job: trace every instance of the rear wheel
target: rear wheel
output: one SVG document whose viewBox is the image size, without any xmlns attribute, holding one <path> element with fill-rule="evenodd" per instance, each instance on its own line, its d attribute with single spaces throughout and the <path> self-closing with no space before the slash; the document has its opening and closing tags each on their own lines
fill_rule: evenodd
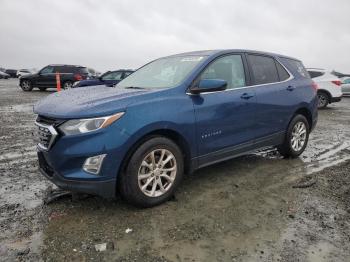
<svg viewBox="0 0 350 262">
<path fill-rule="evenodd" d="M 169 139 L 162 137 L 154 137 L 142 144 L 132 155 L 125 171 L 120 177 L 120 192 L 123 198 L 132 204 L 143 207 L 151 207 L 162 203 L 168 200 L 173 195 L 175 190 L 181 181 L 183 176 L 184 168 L 183 159 L 181 151 L 177 145 Z"/>
<path fill-rule="evenodd" d="M 319 91 L 317 95 L 318 97 L 318 108 L 325 108 L 329 103 L 329 101 L 330 99 L 328 94 L 324 92 L 320 91 L 320 93 Z"/>
<path fill-rule="evenodd" d="M 289 125 L 285 139 L 284 143 L 277 147 L 279 153 L 285 157 L 295 158 L 302 154 L 305 149 L 307 145 L 310 131 L 308 122 L 306 118 L 302 115 L 296 115 L 292 120 Z"/>
<path fill-rule="evenodd" d="M 30 80 L 23 80 L 20 85 L 23 91 L 31 91 L 33 88 L 32 84 Z"/>
<path fill-rule="evenodd" d="M 73 85 L 73 82 L 69 81 L 65 81 L 67 82 L 64 82 L 63 87 L 63 89 L 71 89 Z"/>
</svg>

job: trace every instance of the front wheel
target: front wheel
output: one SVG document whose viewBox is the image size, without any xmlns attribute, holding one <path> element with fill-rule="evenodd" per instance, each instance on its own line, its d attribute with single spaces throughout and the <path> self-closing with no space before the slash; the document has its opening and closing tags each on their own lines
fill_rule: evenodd
<svg viewBox="0 0 350 262">
<path fill-rule="evenodd" d="M 309 134 L 310 130 L 308 122 L 306 118 L 302 115 L 296 115 L 292 120 L 289 125 L 285 139 L 284 143 L 277 147 L 279 153 L 285 157 L 295 158 L 302 154 L 306 147 L 308 142 Z"/>
<path fill-rule="evenodd" d="M 31 91 L 33 88 L 32 84 L 30 80 L 23 80 L 20 85 L 23 91 Z"/>
<path fill-rule="evenodd" d="M 132 204 L 143 207 L 149 207 L 161 204 L 169 199 L 173 195 L 175 190 L 181 181 L 183 176 L 184 169 L 183 158 L 181 151 L 175 143 L 164 137 L 154 137 L 142 144 L 133 154 L 130 159 L 125 172 L 120 175 L 120 181 L 119 186 L 120 192 L 123 198 Z"/>
</svg>

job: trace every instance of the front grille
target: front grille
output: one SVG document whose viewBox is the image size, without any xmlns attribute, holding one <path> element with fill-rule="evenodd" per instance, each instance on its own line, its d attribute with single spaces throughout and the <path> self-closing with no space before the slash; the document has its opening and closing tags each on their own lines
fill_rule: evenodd
<svg viewBox="0 0 350 262">
<path fill-rule="evenodd" d="M 39 147 L 44 150 L 49 150 L 52 146 L 58 134 L 54 126 L 58 124 L 57 121 L 52 119 L 48 120 L 48 118 L 44 118 L 40 116 L 39 115 L 35 123 L 38 128 L 37 132 L 38 144 Z"/>
<path fill-rule="evenodd" d="M 49 128 L 41 126 L 38 126 L 38 144 L 43 148 L 47 150 L 48 148 L 49 150 L 50 143 L 52 138 L 52 134 L 49 129 Z"/>
</svg>

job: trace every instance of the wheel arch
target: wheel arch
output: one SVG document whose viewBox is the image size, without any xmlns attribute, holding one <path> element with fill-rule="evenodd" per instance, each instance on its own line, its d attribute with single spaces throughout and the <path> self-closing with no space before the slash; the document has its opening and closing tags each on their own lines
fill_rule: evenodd
<svg viewBox="0 0 350 262">
<path fill-rule="evenodd" d="M 327 95 L 329 99 L 329 103 L 332 101 L 330 101 L 332 97 L 331 93 L 327 90 L 323 89 L 319 89 L 318 88 L 317 93 L 323 93 L 327 94 Z"/>
<path fill-rule="evenodd" d="M 306 108 L 306 107 L 302 107 L 298 109 L 297 109 L 293 115 L 293 116 L 290 121 L 292 121 L 292 120 L 296 115 L 300 114 L 304 116 L 307 120 L 309 125 L 310 130 L 311 129 L 313 124 L 313 119 L 312 114 L 309 109 Z"/>
<path fill-rule="evenodd" d="M 118 171 L 117 180 L 117 190 L 119 189 L 118 184 L 120 180 L 118 178 L 126 169 L 128 163 L 132 155 L 137 149 L 141 144 L 154 137 L 164 137 L 169 139 L 175 143 L 180 149 L 183 155 L 184 163 L 184 173 L 188 173 L 192 172 L 191 157 L 191 150 L 189 144 L 183 136 L 178 132 L 172 129 L 156 129 L 145 134 L 135 141 L 126 153 L 121 163 L 121 165 Z"/>
</svg>

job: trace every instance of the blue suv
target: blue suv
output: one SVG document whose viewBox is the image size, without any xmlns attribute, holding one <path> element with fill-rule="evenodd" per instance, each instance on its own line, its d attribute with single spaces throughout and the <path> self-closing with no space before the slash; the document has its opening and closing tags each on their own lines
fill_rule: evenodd
<svg viewBox="0 0 350 262">
<path fill-rule="evenodd" d="M 217 50 L 192 52 L 174 55 L 155 60 L 145 65 L 123 80 L 116 87 L 89 87 L 82 89 L 73 89 L 53 94 L 35 104 L 34 112 L 38 115 L 36 122 L 39 134 L 38 153 L 40 172 L 59 187 L 68 190 L 99 195 L 105 197 L 113 197 L 118 193 L 129 202 L 135 205 L 146 207 L 157 205 L 169 199 L 179 185 L 184 174 L 209 165 L 260 149 L 274 147 L 285 157 L 298 157 L 304 150 L 308 141 L 309 134 L 317 123 L 317 87 L 310 78 L 301 61 L 287 56 L 247 50 Z"/>
</svg>

